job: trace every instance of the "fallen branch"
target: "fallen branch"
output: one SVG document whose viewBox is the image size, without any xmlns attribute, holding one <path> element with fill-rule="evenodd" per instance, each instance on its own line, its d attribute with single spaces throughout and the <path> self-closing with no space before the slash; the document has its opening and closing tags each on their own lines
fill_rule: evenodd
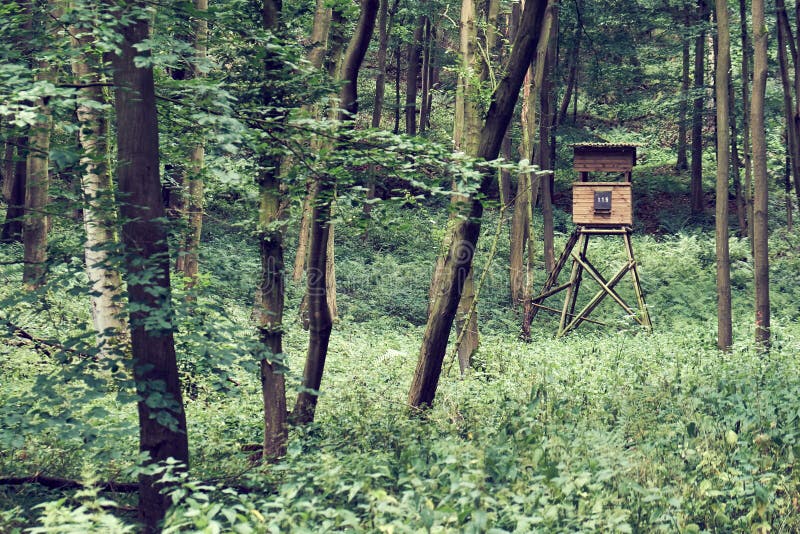
<svg viewBox="0 0 800 534">
<path fill-rule="evenodd" d="M 52 489 L 84 489 L 90 487 L 94 487 L 102 491 L 107 491 L 121 493 L 128 493 L 137 492 L 139 488 L 139 484 L 130 482 L 116 482 L 112 481 L 102 482 L 90 485 L 84 483 L 76 480 L 47 476 L 36 473 L 35 475 L 26 477 L 10 477 L 0 478 L 0 485 L 13 485 L 36 484 Z"/>
</svg>

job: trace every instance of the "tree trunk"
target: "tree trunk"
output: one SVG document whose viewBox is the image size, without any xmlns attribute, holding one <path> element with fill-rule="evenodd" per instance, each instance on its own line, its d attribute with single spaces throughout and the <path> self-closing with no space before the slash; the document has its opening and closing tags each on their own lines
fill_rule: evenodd
<svg viewBox="0 0 800 534">
<path fill-rule="evenodd" d="M 38 121 L 33 126 L 30 134 L 26 168 L 25 215 L 23 222 L 24 266 L 23 273 L 23 283 L 30 289 L 41 287 L 45 281 L 49 219 L 47 214 L 49 202 L 49 154 L 52 119 L 49 109 L 42 99 L 37 102 L 39 116 Z M 48 79 L 46 72 L 50 67 L 41 64 L 42 73 L 36 75 L 37 80 Z"/>
<path fill-rule="evenodd" d="M 751 132 L 753 156 L 754 212 L 752 221 L 753 229 L 755 298 L 755 341 L 766 349 L 769 347 L 770 337 L 769 263 L 768 256 L 768 185 L 766 136 L 764 114 L 764 105 L 768 67 L 766 26 L 763 0 L 752 0 L 752 15 L 754 50 L 753 89 L 751 107 Z"/>
<path fill-rule="evenodd" d="M 204 182 L 203 173 L 205 151 L 204 142 L 200 138 L 190 151 L 186 189 L 186 207 L 187 229 L 183 242 L 178 254 L 178 269 L 188 281 L 188 287 L 193 287 L 196 283 L 199 270 L 199 250 L 202 231 Z M 208 24 L 206 20 L 201 18 L 196 24 L 194 49 L 196 59 L 201 62 L 206 58 L 207 52 Z M 195 0 L 195 9 L 202 14 L 208 11 L 208 0 Z M 200 77 L 204 76 L 195 63 L 193 77 Z"/>
<path fill-rule="evenodd" d="M 516 306 L 525 300 L 526 287 L 532 283 L 533 275 L 533 227 L 532 214 L 539 195 L 540 185 L 539 177 L 530 173 L 522 173 L 519 178 L 512 222 L 510 250 L 510 273 L 512 304 Z M 532 163 L 535 159 L 535 141 L 539 114 L 536 109 L 540 106 L 540 97 L 546 63 L 545 59 L 549 45 L 553 15 L 553 9 L 547 9 L 542 28 L 542 36 L 538 43 L 535 59 L 527 70 L 523 86 L 521 118 L 522 141 L 520 147 L 521 157 Z M 528 251 L 526 262 L 526 247 Z"/>
<path fill-rule="evenodd" d="M 750 70 L 751 45 L 748 35 L 746 11 L 746 0 L 739 0 L 740 25 L 742 44 L 742 62 L 741 66 L 742 88 L 743 130 L 743 144 L 742 148 L 745 173 L 744 196 L 746 207 L 746 224 L 745 233 L 750 239 L 752 249 L 753 243 L 753 193 L 751 145 L 750 138 L 750 112 L 751 106 L 749 92 L 751 78 Z"/>
<path fill-rule="evenodd" d="M 703 176 L 702 162 L 703 148 L 703 124 L 705 53 L 706 32 L 704 28 L 695 39 L 694 82 L 695 97 L 693 101 L 691 150 L 691 178 L 690 205 L 692 215 L 701 215 L 704 210 L 704 202 L 702 182 Z M 698 0 L 698 23 L 705 25 L 707 16 L 705 0 Z"/>
<path fill-rule="evenodd" d="M 429 123 L 429 99 L 430 97 L 432 69 L 431 63 L 433 59 L 432 48 L 432 31 L 430 19 L 426 17 L 424 26 L 423 37 L 423 43 L 421 73 L 422 85 L 420 98 L 419 131 L 421 133 L 427 130 Z"/>
<path fill-rule="evenodd" d="M 568 54 L 568 77 L 565 92 L 558 112 L 557 125 L 565 122 L 567 115 L 569 105 L 571 102 L 573 92 L 577 83 L 577 75 L 580 59 L 580 45 L 582 33 L 582 29 L 580 23 L 576 23 L 573 39 L 573 44 Z M 578 4 L 576 9 L 580 9 L 580 4 Z"/>
<path fill-rule="evenodd" d="M 421 15 L 418 19 L 415 31 L 411 42 L 408 49 L 408 62 L 406 74 L 406 98 L 405 111 L 406 133 L 410 135 L 416 135 L 417 131 L 417 90 L 418 84 L 417 80 L 420 74 L 421 55 L 424 30 L 427 18 L 425 15 Z"/>
<path fill-rule="evenodd" d="M 117 135 L 118 185 L 124 202 L 120 210 L 123 221 L 122 231 L 128 287 L 128 297 L 131 308 L 130 323 L 134 376 L 139 396 L 138 407 L 140 435 L 140 451 L 149 454 L 149 462 L 156 463 L 172 458 L 188 466 L 188 438 L 174 346 L 170 288 L 170 267 L 159 176 L 158 126 L 152 67 L 137 67 L 135 59 L 148 53 L 137 51 L 135 47 L 150 37 L 147 19 L 127 19 L 120 27 L 122 40 L 119 44 L 119 54 L 113 57 Z M 157 483 L 159 476 L 141 474 L 139 480 L 139 517 L 148 532 L 155 532 L 171 502 L 168 495 L 161 493 L 162 485 Z M 143 2 L 137 1 L 135 7 L 144 8 Z"/>
<path fill-rule="evenodd" d="M 313 422 L 332 326 L 332 316 L 328 301 L 329 241 L 333 236 L 330 230 L 331 209 L 335 185 L 334 178 L 327 173 L 317 178 L 317 192 L 312 212 L 307 281 L 307 293 L 309 316 L 309 345 L 303 377 L 303 389 L 298 395 L 292 418 L 301 425 Z M 341 121 L 353 121 L 358 109 L 357 84 L 359 71 L 373 32 L 379 4 L 378 0 L 362 0 L 360 16 L 353 36 L 346 51 L 341 70 L 343 83 L 340 91 Z"/>
<path fill-rule="evenodd" d="M 736 202 L 739 238 L 746 236 L 746 207 L 741 180 L 741 176 L 740 159 L 737 140 L 738 136 L 738 130 L 736 116 L 736 107 L 734 103 L 735 97 L 731 76 L 729 74 L 728 79 L 729 107 L 730 123 L 731 158 L 734 190 Z M 746 115 L 747 111 L 745 108 L 744 112 Z"/>
<path fill-rule="evenodd" d="M 4 196 L 7 204 L 6 214 L 0 235 L 0 242 L 22 241 L 22 225 L 24 214 L 27 162 L 27 153 L 28 137 L 17 137 L 10 140 L 6 147 L 6 172 L 3 187 Z M 16 144 L 16 153 L 12 150 L 9 154 L 9 146 L 13 149 Z"/>
<path fill-rule="evenodd" d="M 717 106 L 716 116 L 717 130 L 716 212 L 716 238 L 718 326 L 718 349 L 725 351 L 731 350 L 732 341 L 731 295 L 728 214 L 728 193 L 730 153 L 729 128 L 730 124 L 728 95 L 730 62 L 730 36 L 727 0 L 716 0 L 718 46 L 715 82 Z"/>
<path fill-rule="evenodd" d="M 308 54 L 308 59 L 312 66 L 319 70 L 324 62 L 331 22 L 333 13 L 326 0 L 317 0 L 310 39 L 312 47 Z M 313 183 L 309 180 L 306 184 L 306 194 L 304 198 L 301 220 L 292 278 L 294 282 L 299 282 L 304 272 L 307 258 L 307 250 L 310 227 L 311 206 L 313 202 Z"/>
<path fill-rule="evenodd" d="M 463 289 L 464 281 L 471 270 L 474 251 L 479 235 L 483 205 L 479 200 L 471 199 L 468 203 L 468 218 L 455 225 L 447 237 L 450 243 L 449 250 L 445 258 L 441 288 L 434 300 L 427 322 L 416 368 L 408 396 L 409 405 L 415 407 L 432 404 L 434 398 L 446 349 L 449 334 Z M 488 161 L 496 159 L 518 98 L 519 90 L 541 34 L 541 27 L 547 0 L 528 0 L 504 75 L 494 92 L 481 133 L 477 156 Z M 482 178 L 480 192 L 488 191 L 496 173 L 486 171 Z"/>
<path fill-rule="evenodd" d="M 83 217 L 86 240 L 84 244 L 85 270 L 91 286 L 90 295 L 93 323 L 97 336 L 97 345 L 103 353 L 125 342 L 127 335 L 127 326 L 120 300 L 123 288 L 120 275 L 110 259 L 109 247 L 116 242 L 115 230 L 116 226 L 114 189 L 107 165 L 108 149 L 107 137 L 108 133 L 106 116 L 102 108 L 106 101 L 102 88 L 98 84 L 101 80 L 97 63 L 92 54 L 93 38 L 86 36 L 72 40 L 78 53 L 72 63 L 72 70 L 79 83 L 88 84 L 81 90 L 82 96 L 76 111 L 79 124 L 78 136 L 82 151 L 81 163 L 85 169 L 81 177 L 82 193 L 84 198 Z"/>
<path fill-rule="evenodd" d="M 395 48 L 395 76 L 394 121 L 393 134 L 399 134 L 400 130 L 400 117 L 401 99 L 400 95 L 401 81 L 401 49 L 399 45 Z"/>
<path fill-rule="evenodd" d="M 264 355 L 260 362 L 261 389 L 264 408 L 264 429 L 262 457 L 266 462 L 272 462 L 285 455 L 288 440 L 287 407 L 285 384 L 285 366 L 282 346 L 285 284 L 284 269 L 283 230 L 280 224 L 282 197 L 280 174 L 282 156 L 278 154 L 266 154 L 257 180 L 260 196 L 258 233 L 261 264 L 261 270 L 255 297 L 254 314 Z M 281 2 L 273 0 L 263 0 L 263 26 L 266 31 L 281 32 Z M 277 119 L 280 112 L 273 108 L 281 108 L 283 95 L 270 92 L 264 94 L 263 101 L 268 113 Z M 264 74 L 267 79 L 274 77 L 281 67 L 280 62 L 267 55 L 264 64 Z"/>
<path fill-rule="evenodd" d="M 678 130 L 676 171 L 682 171 L 688 169 L 688 164 L 686 152 L 687 146 L 687 121 L 690 77 L 690 44 L 688 38 L 684 38 L 682 44 L 682 68 L 681 91 L 678 114 Z M 684 7 L 685 15 L 685 26 L 688 31 L 691 24 L 691 20 L 689 4 Z"/>
<path fill-rule="evenodd" d="M 553 14 L 544 66 L 545 70 L 540 97 L 541 101 L 541 109 L 539 127 L 539 149 L 533 161 L 543 170 L 553 169 L 552 152 L 554 147 L 552 143 L 554 113 L 554 84 L 557 56 L 556 52 L 558 29 L 558 15 L 556 3 L 552 5 Z M 541 185 L 541 199 L 543 222 L 544 260 L 546 273 L 549 275 L 555 263 L 553 205 L 553 193 L 554 179 L 552 174 L 543 177 L 540 181 Z"/>
<path fill-rule="evenodd" d="M 800 132 L 797 128 L 797 122 L 795 118 L 796 109 L 793 99 L 793 87 L 789 69 L 789 63 L 786 53 L 786 45 L 790 45 L 793 65 L 797 66 L 797 54 L 784 2 L 783 0 L 776 0 L 776 7 L 778 23 L 778 50 L 779 64 L 782 84 L 787 135 L 787 147 L 789 156 L 791 173 L 795 186 L 798 200 L 800 200 Z"/>
</svg>

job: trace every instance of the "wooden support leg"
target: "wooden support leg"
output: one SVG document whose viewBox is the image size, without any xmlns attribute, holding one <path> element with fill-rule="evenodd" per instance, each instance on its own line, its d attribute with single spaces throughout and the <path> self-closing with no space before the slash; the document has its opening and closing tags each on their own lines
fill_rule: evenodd
<svg viewBox="0 0 800 534">
<path fill-rule="evenodd" d="M 649 330 L 652 330 L 652 324 L 642 290 L 634 256 L 632 246 L 630 231 L 627 231 L 623 236 L 629 261 L 632 266 L 631 269 L 634 289 L 637 297 L 638 305 L 641 315 L 641 319 L 640 324 Z"/>
<path fill-rule="evenodd" d="M 587 316 L 602 302 L 603 298 L 609 294 L 605 288 L 601 288 L 588 303 L 563 330 L 559 332 L 559 337 L 578 327 L 583 321 L 587 320 Z M 630 262 L 622 268 L 606 285 L 608 287 L 613 289 L 613 288 L 631 268 Z"/>
<path fill-rule="evenodd" d="M 570 236 L 566 244 L 564 251 L 559 258 L 544 285 L 540 294 L 532 300 L 532 304 L 540 303 L 548 297 L 566 288 L 570 284 L 563 284 L 554 290 L 550 289 L 556 284 L 559 275 L 571 253 L 573 248 L 578 240 L 579 234 L 579 229 L 575 229 Z M 533 306 L 531 312 L 531 320 L 535 317 L 539 309 L 537 306 Z"/>
<path fill-rule="evenodd" d="M 562 310 L 559 328 L 558 337 L 562 336 L 567 322 L 567 318 L 572 315 L 571 309 L 574 310 L 574 308 L 581 279 L 582 267 L 579 262 L 575 261 L 573 255 L 573 262 L 569 285 L 566 287 L 566 294 Z M 580 233 L 578 247 L 584 254 L 587 246 L 588 235 Z"/>
</svg>

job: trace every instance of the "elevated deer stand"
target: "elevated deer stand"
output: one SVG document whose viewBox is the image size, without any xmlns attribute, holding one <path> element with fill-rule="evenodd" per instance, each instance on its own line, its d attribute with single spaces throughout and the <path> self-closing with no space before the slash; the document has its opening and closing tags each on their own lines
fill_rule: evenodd
<svg viewBox="0 0 800 534">
<path fill-rule="evenodd" d="M 559 312 L 541 304 L 545 299 L 566 290 L 557 337 L 565 335 L 585 321 L 599 323 L 587 317 L 608 295 L 641 325 L 650 330 L 652 326 L 641 287 L 631 242 L 632 222 L 632 188 L 631 179 L 632 169 L 636 162 L 636 145 L 588 143 L 574 145 L 574 170 L 580 173 L 580 181 L 573 184 L 573 220 L 577 227 L 569 238 L 564 251 L 548 277 L 540 294 L 532 300 L 531 317 L 540 309 Z M 587 257 L 588 242 L 591 236 L 622 236 L 628 260 L 611 279 L 606 279 Z M 600 286 L 599 290 L 579 312 L 575 313 L 577 297 L 585 272 Z M 637 300 L 638 311 L 629 306 L 613 288 L 630 271 Z M 623 180 L 615 182 L 589 182 L 590 172 L 621 173 Z M 569 282 L 557 285 L 558 275 L 572 257 L 572 268 Z"/>
</svg>

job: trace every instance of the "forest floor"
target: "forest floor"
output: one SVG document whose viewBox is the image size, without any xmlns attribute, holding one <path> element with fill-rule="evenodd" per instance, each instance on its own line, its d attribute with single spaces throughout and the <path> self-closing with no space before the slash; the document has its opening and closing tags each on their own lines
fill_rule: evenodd
<svg viewBox="0 0 800 534">
<path fill-rule="evenodd" d="M 253 238 L 210 220 L 202 259 L 206 272 L 197 302 L 178 306 L 178 350 L 186 397 L 192 467 L 174 494 L 167 532 L 420 532 L 712 532 L 800 532 L 800 407 L 800 306 L 800 236 L 780 228 L 780 205 L 773 210 L 772 260 L 773 348 L 767 355 L 752 347 L 752 264 L 747 241 L 731 239 L 735 346 L 728 354 L 716 350 L 714 239 L 707 220 L 689 221 L 680 195 L 688 181 L 646 172 L 637 207 L 638 227 L 633 241 L 655 332 L 644 333 L 614 303 L 606 303 L 593 314 L 608 326 L 586 325 L 563 339 L 554 339 L 558 318 L 542 313 L 535 319 L 531 344 L 518 340 L 520 314 L 508 307 L 508 242 L 504 239 L 492 264 L 486 258 L 497 216 L 490 212 L 475 260 L 478 272 L 489 269 L 479 306 L 481 342 L 473 367 L 463 378 L 448 354 L 433 408 L 421 414 L 407 409 L 406 398 L 422 333 L 428 284 L 446 215 L 423 207 L 376 206 L 369 234 L 343 224 L 337 231 L 337 275 L 340 318 L 334 328 L 315 424 L 291 430 L 288 456 L 273 466 L 252 465 L 243 447 L 260 442 L 263 420 L 257 364 L 246 344 L 253 336 L 249 318 L 259 260 Z M 0 346 L 0 477 L 47 475 L 87 481 L 134 481 L 137 448 L 136 417 L 130 389 L 105 370 L 91 370 L 79 359 L 18 339 Z M 0 486 L 0 532 L 14 532 L 34 525 L 57 532 L 122 532 L 133 527 L 132 496 L 95 489 L 60 491 L 29 484 Z M 54 283 L 47 293 L 19 300 L 17 266 L 3 264 L 2 319 L 72 347 L 88 329 L 89 313 L 79 286 L 80 260 L 53 271 Z M 303 285 L 287 285 L 287 376 L 290 407 L 299 384 L 307 337 L 296 318 Z M 601 242 L 588 250 L 603 271 L 624 260 L 625 251 Z M 556 248 L 559 253 L 571 228 L 568 213 L 557 210 Z M 65 254 L 80 243 L 65 225 L 53 248 Z M 19 254 L 15 245 L 0 245 L 1 261 Z M 623 297 L 630 299 L 632 288 L 620 286 Z M 342 221 L 354 215 L 341 206 Z"/>
</svg>

